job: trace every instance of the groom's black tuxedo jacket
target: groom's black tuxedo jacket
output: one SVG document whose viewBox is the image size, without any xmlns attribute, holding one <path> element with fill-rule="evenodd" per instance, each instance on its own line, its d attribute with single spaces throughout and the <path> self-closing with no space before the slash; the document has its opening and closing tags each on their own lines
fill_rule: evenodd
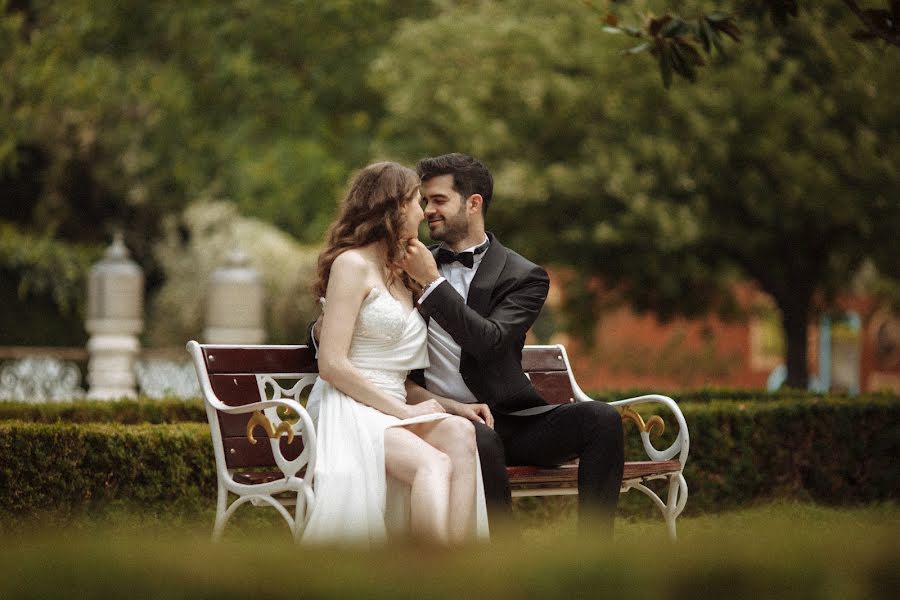
<svg viewBox="0 0 900 600">
<path fill-rule="evenodd" d="M 549 277 L 544 269 L 502 245 L 492 234 L 488 233 L 490 245 L 481 261 L 470 287 L 467 300 L 463 299 L 447 281 L 442 282 L 428 295 L 419 308 L 425 318 L 439 323 L 461 347 L 460 372 L 464 381 L 478 401 L 487 404 L 494 413 L 504 414 L 547 404 L 524 374 L 521 363 L 526 333 L 537 317 L 546 299 L 549 287 Z M 424 386 L 423 372 L 412 373 L 415 381 Z M 432 246 L 432 253 L 437 254 L 437 246 Z"/>
</svg>

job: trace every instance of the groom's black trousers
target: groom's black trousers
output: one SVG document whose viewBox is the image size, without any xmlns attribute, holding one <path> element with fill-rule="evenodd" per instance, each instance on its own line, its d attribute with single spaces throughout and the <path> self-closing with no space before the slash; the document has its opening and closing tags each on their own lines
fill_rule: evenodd
<svg viewBox="0 0 900 600">
<path fill-rule="evenodd" d="M 505 465 L 553 466 L 579 458 L 578 482 L 580 515 L 600 520 L 601 527 L 611 527 L 618 500 L 624 466 L 623 432 L 621 416 L 614 408 L 605 403 L 596 401 L 566 404 L 545 413 L 529 416 L 495 415 L 495 430 L 476 423 L 476 437 L 481 463 L 486 500 L 491 518 L 508 516 L 511 508 L 510 488 Z"/>
</svg>

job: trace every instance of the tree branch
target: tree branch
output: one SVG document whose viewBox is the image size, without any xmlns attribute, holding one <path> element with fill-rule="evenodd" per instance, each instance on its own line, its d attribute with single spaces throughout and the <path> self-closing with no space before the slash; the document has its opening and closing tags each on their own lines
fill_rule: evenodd
<svg viewBox="0 0 900 600">
<path fill-rule="evenodd" d="M 862 21 L 869 33 L 895 46 L 900 47 L 900 35 L 888 32 L 877 26 L 876 24 L 864 10 L 860 8 L 855 0 L 843 0 L 843 2 L 848 8 L 852 12 Z M 897 24 L 894 22 L 894 30 L 897 31 Z"/>
</svg>

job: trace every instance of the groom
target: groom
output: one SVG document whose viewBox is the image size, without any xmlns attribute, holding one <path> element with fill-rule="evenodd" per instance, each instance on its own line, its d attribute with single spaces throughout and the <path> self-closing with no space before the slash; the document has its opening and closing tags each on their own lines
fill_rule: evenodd
<svg viewBox="0 0 900 600">
<path fill-rule="evenodd" d="M 449 412 L 465 416 L 474 422 L 486 496 L 492 519 L 510 514 L 511 500 L 506 465 L 556 465 L 579 458 L 578 488 L 581 523 L 587 515 L 610 534 L 623 472 L 623 438 L 621 418 L 615 409 L 600 401 L 548 406 L 524 374 L 520 363 L 526 333 L 536 319 L 546 298 L 550 282 L 545 270 L 507 248 L 492 234 L 485 231 L 485 217 L 492 198 L 493 182 L 490 172 L 479 160 L 463 154 L 456 153 L 421 160 L 417 166 L 430 237 L 441 243 L 429 249 L 415 238 L 410 243 L 404 269 L 425 288 L 418 307 L 428 322 L 429 368 L 406 387 L 410 404 L 435 397 Z"/>
</svg>

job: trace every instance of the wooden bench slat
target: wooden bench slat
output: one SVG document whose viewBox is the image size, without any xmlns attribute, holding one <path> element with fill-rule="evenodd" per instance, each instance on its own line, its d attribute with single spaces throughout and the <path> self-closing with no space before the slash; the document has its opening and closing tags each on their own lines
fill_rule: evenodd
<svg viewBox="0 0 900 600">
<path fill-rule="evenodd" d="M 232 469 L 266 467 L 270 467 L 276 464 L 268 439 L 262 430 L 258 429 L 255 435 L 257 443 L 252 445 L 247 437 L 223 437 L 223 444 L 227 468 Z M 285 435 L 280 441 L 281 451 L 287 460 L 292 460 L 299 456 L 303 449 L 303 439 L 297 435 L 289 446 Z"/>
<path fill-rule="evenodd" d="M 625 480 L 654 475 L 678 472 L 681 468 L 681 463 L 677 460 L 670 460 L 666 461 L 641 461 L 625 462 L 625 467 L 623 476 L 623 480 Z"/>
<path fill-rule="evenodd" d="M 261 401 L 255 375 L 247 374 L 220 374 L 218 375 L 209 375 L 210 383 L 218 399 L 229 406 L 240 406 Z"/>
<path fill-rule="evenodd" d="M 556 347 L 540 348 L 542 347 L 524 347 L 522 355 L 522 367 L 525 372 L 536 371 L 566 371 L 566 366 L 561 351 Z"/>
<path fill-rule="evenodd" d="M 230 406 L 240 406 L 260 401 L 258 388 L 255 375 L 237 374 L 227 375 L 210 375 L 209 379 L 214 392 L 221 401 Z M 217 413 L 222 436 L 227 438 L 232 437 L 245 437 L 247 424 L 253 413 L 231 415 L 221 412 Z"/>
<path fill-rule="evenodd" d="M 247 485 L 255 485 L 279 480 L 284 478 L 284 474 L 280 471 L 254 471 L 250 472 L 234 473 L 234 480 L 235 482 Z"/>
<path fill-rule="evenodd" d="M 513 487 L 528 485 L 542 485 L 551 484 L 577 486 L 578 463 L 571 463 L 557 467 L 513 466 L 506 468 L 510 477 L 510 482 Z M 623 480 L 626 480 L 655 475 L 660 475 L 680 471 L 680 463 L 676 459 L 667 461 L 631 461 L 625 462 Z"/>
<path fill-rule="evenodd" d="M 318 373 L 314 351 L 305 346 L 272 346 L 255 348 L 204 346 L 202 350 L 205 363 L 209 374 L 238 373 L 249 374 L 272 373 Z"/>
<path fill-rule="evenodd" d="M 534 371 L 529 373 L 530 380 L 537 390 L 541 397 L 545 399 L 548 404 L 565 404 L 574 402 L 574 395 L 569 377 L 567 371 L 553 371 L 549 372 L 543 371 Z"/>
<path fill-rule="evenodd" d="M 530 466 L 513 466 L 507 468 L 510 479 L 511 487 L 516 487 L 532 485 L 546 485 L 577 486 L 577 464 L 574 463 L 551 468 L 545 468 Z M 640 461 L 626 462 L 623 480 L 675 472 L 679 470 L 680 464 L 676 459 L 667 461 Z M 263 483 L 277 480 L 283 477 L 281 471 L 258 471 L 235 474 L 235 480 L 241 483 L 253 484 Z"/>
</svg>

